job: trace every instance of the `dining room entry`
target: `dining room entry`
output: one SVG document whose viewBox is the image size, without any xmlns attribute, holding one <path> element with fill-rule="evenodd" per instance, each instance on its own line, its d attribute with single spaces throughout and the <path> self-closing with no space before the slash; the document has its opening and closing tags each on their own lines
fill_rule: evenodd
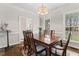
<svg viewBox="0 0 79 59">
<path fill-rule="evenodd" d="M 50 29 L 50 19 L 46 19 L 48 20 L 45 20 L 45 30 L 49 31 Z"/>
</svg>

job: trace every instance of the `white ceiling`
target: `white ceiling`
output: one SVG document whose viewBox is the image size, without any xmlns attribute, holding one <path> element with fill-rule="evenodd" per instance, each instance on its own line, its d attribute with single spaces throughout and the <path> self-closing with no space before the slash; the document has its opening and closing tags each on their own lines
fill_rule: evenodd
<svg viewBox="0 0 79 59">
<path fill-rule="evenodd" d="M 14 6 L 18 8 L 30 11 L 35 12 L 36 12 L 38 7 L 42 5 L 42 3 L 14 3 L 10 3 L 11 6 Z M 66 3 L 43 3 L 43 4 L 47 6 L 49 11 L 50 11 L 55 8 L 56 8 L 65 4 Z"/>
<path fill-rule="evenodd" d="M 42 3 L 45 5 L 50 9 L 57 7 L 64 4 L 65 3 Z M 37 8 L 43 4 L 41 3 L 30 3 L 27 5 L 33 6 L 31 7 Z"/>
</svg>

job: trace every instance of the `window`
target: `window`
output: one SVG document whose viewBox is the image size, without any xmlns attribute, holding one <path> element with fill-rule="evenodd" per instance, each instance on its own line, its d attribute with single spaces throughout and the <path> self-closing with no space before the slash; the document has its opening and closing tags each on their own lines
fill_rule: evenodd
<svg viewBox="0 0 79 59">
<path fill-rule="evenodd" d="M 70 27 L 71 29 L 71 34 L 72 32 L 71 39 L 73 41 L 74 41 L 78 42 L 79 40 L 79 13 L 77 12 L 73 13 L 70 13 L 65 15 L 65 29 L 66 39 L 68 35 L 68 32 L 70 32 Z"/>
</svg>

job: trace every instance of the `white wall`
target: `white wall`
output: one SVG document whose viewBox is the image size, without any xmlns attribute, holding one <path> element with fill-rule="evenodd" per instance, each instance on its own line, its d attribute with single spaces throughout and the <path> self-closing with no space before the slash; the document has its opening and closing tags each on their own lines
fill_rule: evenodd
<svg viewBox="0 0 79 59">
<path fill-rule="evenodd" d="M 24 38 L 23 37 L 22 31 L 27 29 L 27 25 L 29 22 L 28 23 L 29 19 L 32 19 L 32 25 L 33 23 L 32 27 L 33 25 L 33 31 L 35 34 L 38 33 L 39 23 L 39 19 L 38 15 L 32 12 L 33 11 L 24 10 L 20 8 L 18 8 L 12 5 L 6 4 L 0 4 L 0 22 L 1 24 L 1 20 L 5 20 L 5 23 L 6 21 L 9 25 L 9 29 L 12 31 L 10 36 L 11 40 L 10 41 L 10 45 L 12 45 L 20 42 L 20 40 Z M 60 32 L 63 36 L 64 34 L 64 26 L 66 26 L 62 24 L 64 24 L 64 16 L 63 18 L 64 14 L 64 13 L 76 10 L 79 10 L 79 4 L 66 4 L 62 6 L 52 10 L 52 11 L 49 16 L 48 14 L 48 17 L 46 15 L 46 19 L 47 18 L 49 17 L 50 19 L 51 17 L 50 29 L 55 29 L 56 32 Z M 3 45 L 0 46 L 1 48 L 2 46 Z M 0 40 L 1 42 L 1 38 Z"/>
<path fill-rule="evenodd" d="M 35 35 L 36 34 L 37 34 L 39 30 L 39 20 L 37 15 L 33 15 L 33 17 L 21 16 L 19 16 L 19 27 L 20 35 L 20 39 L 23 39 L 23 36 L 22 31 L 24 30 L 26 30 L 31 29 L 27 27 L 29 26 L 27 25 L 32 24 L 32 27 L 31 27 Z"/>
<path fill-rule="evenodd" d="M 65 22 L 64 17 L 65 13 L 77 10 L 78 12 L 79 10 L 79 4 L 66 4 L 62 6 L 52 10 L 51 15 L 51 29 L 53 29 L 57 32 L 60 32 L 63 36 L 64 38 L 65 30 Z M 79 45 L 78 47 L 79 43 L 71 43 L 71 46 L 78 48 L 79 48 Z"/>
<path fill-rule="evenodd" d="M 26 25 L 30 22 L 25 23 L 26 19 L 28 22 L 30 17 L 32 19 L 33 29 L 34 33 L 37 33 L 38 31 L 39 23 L 38 19 L 39 21 L 38 17 L 39 16 L 35 14 L 31 11 L 21 9 L 12 5 L 6 4 L 0 4 L 0 23 L 1 25 L 1 21 L 5 20 L 3 21 L 9 24 L 8 27 L 8 29 L 12 30 L 11 31 L 9 34 L 9 44 L 11 45 L 18 44 L 21 40 L 22 38 L 23 40 L 23 35 L 22 31 L 25 30 L 27 30 Z M 7 43 L 5 38 L 2 39 L 4 39 L 3 41 L 0 37 L 0 47 L 1 48 L 6 46 L 6 42 Z M 25 17 L 20 19 L 21 16 Z M 2 34 L 0 33 L 0 35 L 4 35 Z M 4 42 L 4 44 L 1 43 L 2 42 Z M 3 45 L 4 45 L 4 46 L 3 47 Z"/>
<path fill-rule="evenodd" d="M 52 9 L 51 16 L 51 29 L 54 29 L 57 31 L 59 32 L 60 30 L 60 32 L 64 31 L 63 27 L 66 25 L 62 25 L 64 21 L 64 15 L 65 13 L 77 10 L 79 10 L 79 4 L 66 4 L 62 6 L 53 10 Z M 55 27 L 53 26 L 57 26 L 58 27 L 53 28 Z M 54 28 L 58 28 L 59 29 L 56 29 Z"/>
</svg>

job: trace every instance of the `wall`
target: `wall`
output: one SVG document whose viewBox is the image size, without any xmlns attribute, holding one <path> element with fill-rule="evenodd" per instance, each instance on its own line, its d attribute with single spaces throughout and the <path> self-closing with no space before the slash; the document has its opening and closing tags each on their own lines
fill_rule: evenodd
<svg viewBox="0 0 79 59">
<path fill-rule="evenodd" d="M 66 4 L 62 6 L 52 10 L 51 15 L 51 29 L 54 29 L 57 33 L 61 33 L 63 38 L 64 37 L 66 36 L 64 35 L 65 33 L 64 29 L 65 31 L 65 21 L 64 17 L 65 13 L 75 11 L 77 11 L 75 10 L 79 11 L 79 4 L 75 3 L 77 4 L 73 3 L 75 4 Z M 79 45 L 78 47 L 79 43 L 77 43 L 71 42 L 70 46 L 77 48 L 79 48 Z"/>
<path fill-rule="evenodd" d="M 19 34 L 20 39 L 23 39 L 23 36 L 22 31 L 24 30 L 26 30 L 31 29 L 27 26 L 30 24 L 32 24 L 32 27 L 31 28 L 34 33 L 34 34 L 38 34 L 39 28 L 39 20 L 37 15 L 33 15 L 33 17 L 21 16 L 19 16 L 19 26 L 20 36 Z"/>
<path fill-rule="evenodd" d="M 24 10 L 21 9 L 12 5 L 8 4 L 0 4 L 0 27 L 1 25 L 1 21 L 5 22 L 9 24 L 8 27 L 9 31 L 10 29 L 11 31 L 9 34 L 9 44 L 12 45 L 17 44 L 21 42 L 21 39 L 23 39 L 23 35 L 22 31 L 25 30 L 27 30 L 26 26 L 27 26 L 28 23 L 29 25 L 29 22 L 25 23 L 27 21 L 31 18 L 32 20 L 33 30 L 35 34 L 36 32 L 37 34 L 39 25 L 38 21 L 39 23 L 38 19 L 38 15 L 34 14 L 32 11 Z M 6 38 L 7 37 L 3 38 L 1 37 L 0 39 L 0 48 L 5 47 L 6 47 L 6 42 L 7 44 L 6 39 Z M 25 17 L 20 19 L 21 16 Z M 1 32 L 0 35 L 3 35 Z M 4 42 L 3 45 L 1 42 Z M 6 34 L 4 35 L 6 36 Z M 36 24 L 37 24 L 37 25 L 36 26 Z M 3 41 L 3 39 L 4 39 L 4 40 Z"/>
</svg>

